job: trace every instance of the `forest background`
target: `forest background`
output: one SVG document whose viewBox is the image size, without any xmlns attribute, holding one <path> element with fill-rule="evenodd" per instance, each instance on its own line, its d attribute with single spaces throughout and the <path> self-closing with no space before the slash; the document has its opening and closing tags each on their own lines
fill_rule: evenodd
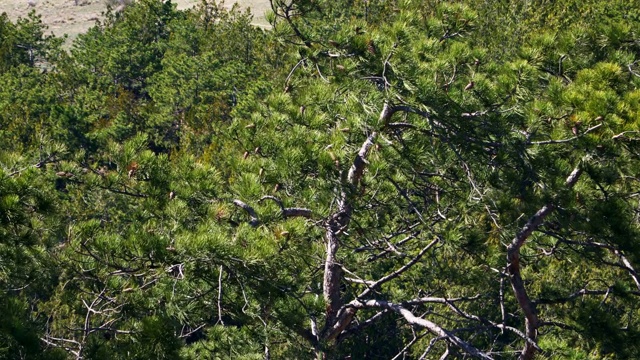
<svg viewBox="0 0 640 360">
<path fill-rule="evenodd" d="M 270 30 L 255 26 L 252 14 L 205 0 L 190 10 L 178 10 L 170 1 L 140 0 L 120 11 L 108 10 L 100 22 L 70 43 L 49 34 L 36 14 L 15 21 L 0 16 L 0 314 L 0 359 L 376 359 L 480 358 L 485 359 L 627 359 L 640 357 L 640 240 L 640 88 L 640 6 L 632 1 L 273 0 L 266 16 Z"/>
</svg>

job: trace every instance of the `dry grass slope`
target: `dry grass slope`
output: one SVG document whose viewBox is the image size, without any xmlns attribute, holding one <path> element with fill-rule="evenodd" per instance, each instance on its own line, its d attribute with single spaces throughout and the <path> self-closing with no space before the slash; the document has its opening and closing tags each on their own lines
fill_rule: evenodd
<svg viewBox="0 0 640 360">
<path fill-rule="evenodd" d="M 13 21 L 19 17 L 25 17 L 30 11 L 35 9 L 37 13 L 41 15 L 44 23 L 49 26 L 49 31 L 58 36 L 68 35 L 70 41 L 94 25 L 96 20 L 100 19 L 102 13 L 106 8 L 108 2 L 120 4 L 120 0 L 0 0 L 0 13 L 6 12 Z M 254 20 L 257 25 L 267 25 L 264 16 L 270 5 L 268 0 L 237 0 L 241 8 L 250 8 L 254 16 Z M 201 0 L 171 0 L 177 4 L 178 9 L 185 9 L 195 6 Z M 229 8 L 236 1 L 227 0 Z M 131 0 L 121 0 L 126 2 Z"/>
</svg>

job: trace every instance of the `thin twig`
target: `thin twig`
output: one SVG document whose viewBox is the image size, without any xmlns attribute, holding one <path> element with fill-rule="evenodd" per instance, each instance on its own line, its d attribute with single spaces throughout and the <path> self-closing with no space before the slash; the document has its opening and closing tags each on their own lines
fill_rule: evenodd
<svg viewBox="0 0 640 360">
<path fill-rule="evenodd" d="M 540 141 L 536 141 L 530 142 L 530 144 L 537 145 L 558 144 L 560 144 L 570 142 L 575 140 L 600 127 L 603 125 L 603 122 L 592 127 L 587 129 L 585 132 L 570 138 L 566 139 L 554 140 Z"/>
<path fill-rule="evenodd" d="M 368 295 L 372 290 L 393 279 L 399 276 L 403 273 L 408 270 L 421 259 L 424 254 L 439 241 L 438 237 L 426 246 L 410 261 L 406 264 L 395 271 L 381 278 L 373 283 L 369 288 L 364 290 L 357 298 L 362 298 Z"/>
<path fill-rule="evenodd" d="M 222 289 L 222 281 L 223 267 L 221 264 L 219 268 L 218 289 L 217 307 L 218 309 L 218 323 L 224 326 L 224 323 L 222 319 L 222 309 L 221 305 Z"/>
<path fill-rule="evenodd" d="M 307 58 L 303 58 L 294 66 L 288 75 L 285 81 L 285 90 L 289 83 L 290 79 L 292 76 L 295 70 L 303 63 L 307 60 Z"/>
</svg>

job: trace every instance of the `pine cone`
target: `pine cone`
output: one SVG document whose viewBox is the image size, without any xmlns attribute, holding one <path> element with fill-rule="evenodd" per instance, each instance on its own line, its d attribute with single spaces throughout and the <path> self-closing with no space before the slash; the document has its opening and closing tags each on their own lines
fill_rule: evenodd
<svg viewBox="0 0 640 360">
<path fill-rule="evenodd" d="M 369 40 L 367 44 L 367 49 L 370 54 L 375 55 L 377 51 L 376 48 L 375 44 L 374 44 L 373 40 Z"/>
</svg>

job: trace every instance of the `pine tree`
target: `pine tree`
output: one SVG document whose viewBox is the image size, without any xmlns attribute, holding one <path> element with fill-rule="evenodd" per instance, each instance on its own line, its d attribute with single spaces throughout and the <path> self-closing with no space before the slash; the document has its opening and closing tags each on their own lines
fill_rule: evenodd
<svg viewBox="0 0 640 360">
<path fill-rule="evenodd" d="M 77 40 L 68 54 L 59 50 L 59 39 L 41 38 L 42 25 L 34 18 L 13 24 L 1 17 L 0 138 L 4 145 L 0 151 L 0 306 L 12 315 L 0 323 L 1 357 L 86 358 L 393 358 L 471 357 L 482 358 L 633 358 L 638 356 L 638 224 L 637 203 L 639 84 L 639 12 L 624 1 L 493 2 L 392 1 L 341 2 L 272 1 L 271 30 L 264 32 L 251 26 L 251 16 L 206 0 L 194 10 L 178 11 L 171 2 L 144 0 L 114 14 Z M 38 51 L 36 62 L 18 45 L 30 43 Z"/>
</svg>

